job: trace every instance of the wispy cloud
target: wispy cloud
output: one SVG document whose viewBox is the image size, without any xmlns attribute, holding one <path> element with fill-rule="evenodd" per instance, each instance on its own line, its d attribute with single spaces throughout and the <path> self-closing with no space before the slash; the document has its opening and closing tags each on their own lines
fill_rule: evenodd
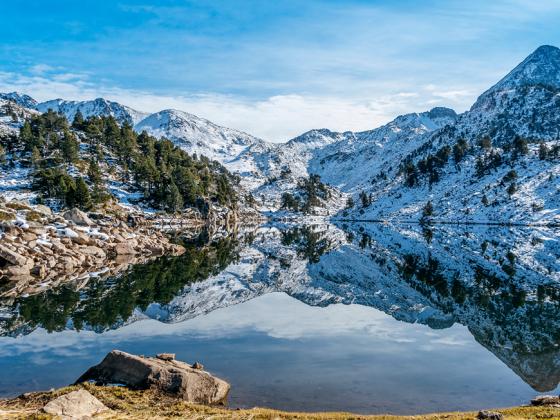
<svg viewBox="0 0 560 420">
<path fill-rule="evenodd" d="M 21 90 L 41 99 L 57 97 L 80 99 L 105 96 L 143 110 L 151 111 L 172 107 L 182 109 L 270 140 L 284 140 L 312 128 L 325 127 L 340 131 L 370 129 L 403 113 L 423 111 L 434 105 L 450 106 L 460 112 L 469 108 L 479 94 L 497 81 L 540 44 L 560 43 L 560 2 L 549 0 L 535 2 L 512 0 L 483 1 L 429 0 L 425 2 L 350 1 L 323 0 L 268 2 L 249 0 L 242 2 L 220 0 L 179 2 L 163 0 L 157 4 L 144 4 L 136 0 L 122 0 L 117 3 L 95 1 L 86 9 L 75 6 L 55 11 L 40 2 L 29 14 L 14 2 L 3 8 L 5 18 L 0 30 L 0 73 L 2 89 Z"/>
<path fill-rule="evenodd" d="M 229 95 L 210 93 L 187 95 L 159 95 L 144 91 L 101 85 L 94 82 L 89 75 L 67 72 L 44 74 L 29 74 L 0 72 L 0 91 L 17 91 L 29 94 L 41 101 L 57 98 L 72 100 L 88 100 L 101 97 L 116 101 L 141 111 L 154 112 L 171 108 L 193 113 L 222 125 L 244 131 L 270 141 L 278 142 L 286 141 L 312 128 L 327 128 L 338 131 L 354 131 L 369 130 L 388 122 L 400 114 L 416 111 L 425 111 L 433 105 L 455 105 L 470 95 L 468 91 L 440 91 L 435 87 L 420 89 L 416 92 L 398 92 L 377 97 L 372 100 L 308 94 L 295 94 L 277 95 L 257 100 L 236 95 Z"/>
</svg>

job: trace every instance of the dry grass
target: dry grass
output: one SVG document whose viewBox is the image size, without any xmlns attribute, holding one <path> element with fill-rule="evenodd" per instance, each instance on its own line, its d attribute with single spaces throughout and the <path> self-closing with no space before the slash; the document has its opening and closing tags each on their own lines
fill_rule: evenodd
<svg viewBox="0 0 560 420">
<path fill-rule="evenodd" d="M 308 420 L 315 419 L 349 419 L 396 420 L 400 419 L 429 420 L 445 419 L 450 420 L 471 420 L 476 418 L 476 412 L 454 413 L 447 413 L 413 416 L 391 416 L 387 415 L 367 416 L 345 413 L 313 413 L 287 412 L 258 408 L 243 410 L 232 410 L 221 407 L 213 407 L 189 404 L 172 397 L 151 390 L 143 391 L 133 391 L 120 387 L 100 387 L 88 384 L 63 388 L 55 391 L 28 394 L 11 400 L 0 401 L 0 417 L 14 419 L 48 419 L 52 417 L 40 413 L 40 409 L 49 401 L 59 396 L 81 387 L 85 388 L 112 410 L 96 417 L 102 419 L 177 419 L 181 418 L 192 419 L 233 419 L 237 420 L 294 419 Z M 506 409 L 494 410 L 503 413 L 505 419 L 560 419 L 560 409 L 552 407 L 516 407 Z"/>
</svg>

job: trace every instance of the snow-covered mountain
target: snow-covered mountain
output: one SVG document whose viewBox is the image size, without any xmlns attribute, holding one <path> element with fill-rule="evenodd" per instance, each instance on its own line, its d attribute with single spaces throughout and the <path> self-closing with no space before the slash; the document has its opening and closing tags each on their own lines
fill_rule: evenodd
<svg viewBox="0 0 560 420">
<path fill-rule="evenodd" d="M 100 98 L 86 101 L 69 101 L 61 99 L 56 99 L 36 104 L 34 108 L 41 112 L 45 112 L 51 109 L 64 115 L 71 123 L 79 109 L 84 118 L 92 116 L 112 116 L 120 123 L 127 123 L 133 125 L 148 115 L 147 113 L 141 112 L 115 102 Z"/>
<path fill-rule="evenodd" d="M 20 103 L 27 103 L 27 99 L 15 97 L 11 94 L 6 95 L 4 94 L 0 94 L 0 135 L 16 134 L 24 121 L 34 115 L 39 114 L 39 112 L 31 108 L 20 105 Z"/>
<path fill-rule="evenodd" d="M 24 94 L 20 94 L 17 92 L 12 92 L 8 93 L 0 93 L 0 100 L 10 101 L 15 103 L 20 106 L 25 108 L 34 109 L 37 105 L 37 101 L 29 96 Z"/>
<path fill-rule="evenodd" d="M 282 144 L 272 144 L 237 130 L 226 128 L 194 115 L 176 110 L 166 110 L 148 115 L 119 104 L 102 99 L 80 102 L 59 99 L 38 104 L 30 97 L 16 93 L 2 94 L 0 98 L 18 105 L 45 111 L 50 108 L 63 113 L 71 120 L 79 108 L 84 117 L 92 115 L 113 115 L 121 122 L 133 123 L 136 130 L 171 139 L 187 151 L 215 159 L 240 176 L 242 186 L 251 191 L 264 210 L 279 210 L 282 193 L 296 191 L 301 180 L 313 174 L 332 187 L 331 200 L 322 212 L 331 215 L 337 213 L 353 218 L 418 220 L 427 201 L 433 201 L 436 218 L 458 221 L 503 221 L 560 223 L 560 164 L 560 49 L 550 46 L 541 46 L 495 85 L 482 94 L 468 112 L 458 115 L 451 109 L 439 107 L 426 112 L 402 115 L 382 127 L 362 132 L 333 132 L 327 129 L 312 130 Z M 352 196 L 356 204 L 352 209 L 343 209 L 348 195 Z M 367 197 L 365 204 L 358 197 Z"/>
<path fill-rule="evenodd" d="M 427 200 L 433 201 L 436 218 L 459 221 L 541 222 L 560 223 L 560 201 L 558 193 L 560 186 L 559 144 L 560 133 L 560 49 L 546 46 L 539 48 L 497 84 L 481 95 L 471 109 L 458 117 L 455 123 L 444 126 L 423 138 L 415 148 L 396 158 L 392 157 L 393 167 L 387 177 L 365 191 L 373 195 L 372 205 L 362 209 L 354 209 L 365 218 L 383 218 L 418 219 Z"/>
<path fill-rule="evenodd" d="M 181 111 L 169 109 L 152 114 L 138 122 L 135 126 L 137 132 L 145 131 L 156 137 L 166 137 L 191 153 L 195 153 L 206 156 L 212 159 L 227 162 L 235 158 L 249 147 L 264 141 L 237 130 L 222 127 L 198 116 Z"/>
</svg>

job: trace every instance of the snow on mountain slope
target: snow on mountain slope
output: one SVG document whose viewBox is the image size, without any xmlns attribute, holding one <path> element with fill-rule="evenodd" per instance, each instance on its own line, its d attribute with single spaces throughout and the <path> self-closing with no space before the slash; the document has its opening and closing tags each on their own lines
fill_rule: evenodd
<svg viewBox="0 0 560 420">
<path fill-rule="evenodd" d="M 424 205 L 430 199 L 434 205 L 436 218 L 449 221 L 492 222 L 535 222 L 560 223 L 560 200 L 557 195 L 560 188 L 560 166 L 554 151 L 549 157 L 541 158 L 539 151 L 541 141 L 548 150 L 557 150 L 560 144 L 560 50 L 553 47 L 540 47 L 496 85 L 481 95 L 471 109 L 458 117 L 455 124 L 447 125 L 424 137 L 414 149 L 394 160 L 393 173 L 364 191 L 372 194 L 373 205 L 353 210 L 355 217 L 381 219 L 390 218 L 418 220 Z M 426 172 L 426 159 L 435 157 L 441 150 L 447 162 L 432 172 L 434 178 L 431 183 L 418 165 L 422 161 Z M 464 154 L 458 162 L 452 151 L 464 139 Z M 414 164 L 413 172 L 407 176 L 402 170 L 408 161 Z M 409 175 L 418 180 L 415 186 L 406 186 L 405 179 Z"/>
<path fill-rule="evenodd" d="M 25 120 L 39 113 L 33 109 L 27 108 L 19 104 L 13 96 L 10 97 L 14 99 L 4 99 L 9 95 L 0 94 L 0 134 L 12 134 L 17 132 Z"/>
<path fill-rule="evenodd" d="M 135 128 L 137 132 L 145 131 L 157 137 L 166 137 L 190 152 L 206 156 L 212 159 L 228 161 L 233 159 L 248 147 L 263 141 L 246 133 L 219 126 L 203 118 L 178 110 L 165 110 L 154 114 L 150 115 L 136 124 Z"/>
<path fill-rule="evenodd" d="M 61 99 L 57 99 L 51 100 L 37 104 L 35 108 L 41 112 L 45 112 L 51 109 L 56 112 L 63 113 L 71 123 L 78 110 L 81 112 L 84 118 L 92 116 L 112 116 L 120 123 L 128 123 L 132 125 L 146 117 L 147 113 L 144 113 L 118 103 L 101 98 L 94 99 L 96 100 L 82 101 L 69 101 Z"/>
<path fill-rule="evenodd" d="M 37 101 L 29 96 L 24 94 L 21 94 L 17 92 L 11 92 L 9 93 L 0 93 L 0 99 L 13 102 L 20 106 L 25 108 L 34 109 L 37 105 Z"/>
<path fill-rule="evenodd" d="M 395 168 L 395 164 L 408 152 L 420 146 L 425 140 L 426 134 L 445 126 L 454 123 L 457 116 L 453 110 L 446 108 L 435 108 L 428 112 L 408 114 L 399 117 L 387 124 L 376 129 L 357 133 L 353 133 L 340 142 L 334 143 L 315 153 L 309 164 L 310 171 L 321 175 L 324 181 L 346 192 L 351 192 L 358 187 L 374 183 L 379 175 L 388 174 Z"/>
</svg>

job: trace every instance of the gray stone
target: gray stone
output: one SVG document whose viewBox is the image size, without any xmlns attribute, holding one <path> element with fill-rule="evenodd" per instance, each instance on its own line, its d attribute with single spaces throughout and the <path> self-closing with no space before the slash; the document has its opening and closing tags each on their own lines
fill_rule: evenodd
<svg viewBox="0 0 560 420">
<path fill-rule="evenodd" d="M 175 360 L 176 355 L 173 353 L 161 353 L 156 355 L 156 358 L 162 360 L 166 361 Z"/>
<path fill-rule="evenodd" d="M 108 408 L 95 397 L 87 391 L 83 389 L 81 389 L 61 396 L 49 402 L 43 407 L 43 411 L 54 416 L 58 416 L 63 419 L 85 419 L 97 414 L 108 410 Z"/>
<path fill-rule="evenodd" d="M 204 369 L 204 367 L 200 362 L 196 362 L 192 365 L 193 369 L 202 370 Z"/>
<path fill-rule="evenodd" d="M 34 210 L 39 213 L 45 216 L 51 217 L 53 215 L 52 210 L 48 207 L 44 205 L 39 205 L 41 204 L 34 206 Z"/>
<path fill-rule="evenodd" d="M 482 419 L 491 420 L 503 420 L 503 414 L 499 413 L 500 412 L 484 411 L 480 411 L 477 416 L 477 419 L 484 420 Z"/>
<path fill-rule="evenodd" d="M 531 404 L 534 406 L 553 405 L 560 405 L 560 398 L 559 396 L 551 395 L 540 395 L 542 396 L 538 396 L 531 400 Z"/>
<path fill-rule="evenodd" d="M 87 371 L 78 379 L 76 383 L 91 380 L 104 384 L 109 383 L 120 383 L 134 389 L 142 389 L 155 388 L 167 393 L 173 394 L 188 402 L 204 404 L 220 404 L 226 401 L 230 386 L 227 382 L 213 376 L 205 371 L 194 369 L 186 363 L 175 360 L 161 360 L 157 358 L 149 358 L 137 356 L 113 349 L 99 365 L 94 366 Z"/>
<path fill-rule="evenodd" d="M 74 222 L 75 224 L 85 226 L 90 226 L 94 224 L 89 218 L 86 213 L 76 208 L 66 211 L 63 215 L 64 219 L 68 221 Z"/>
<path fill-rule="evenodd" d="M 27 260 L 27 258 L 13 251 L 8 248 L 1 245 L 0 246 L 0 258 L 2 258 L 8 262 L 9 263 L 15 265 L 20 265 L 22 266 L 26 264 Z"/>
</svg>

